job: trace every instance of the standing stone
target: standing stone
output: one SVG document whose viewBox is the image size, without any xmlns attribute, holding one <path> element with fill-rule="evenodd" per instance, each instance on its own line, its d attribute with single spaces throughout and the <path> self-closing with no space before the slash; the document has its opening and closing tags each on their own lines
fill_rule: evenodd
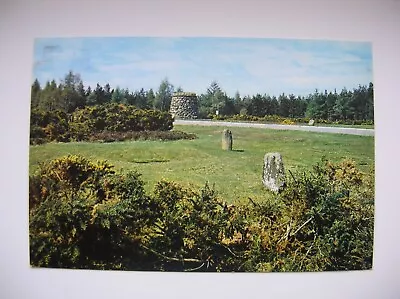
<svg viewBox="0 0 400 299">
<path fill-rule="evenodd" d="M 222 136 L 222 149 L 225 150 L 231 151 L 232 149 L 233 140 L 232 139 L 232 134 L 230 130 L 224 129 Z"/>
<path fill-rule="evenodd" d="M 313 119 L 310 119 L 309 123 L 307 124 L 310 126 L 314 126 L 315 122 Z"/>
<path fill-rule="evenodd" d="M 264 157 L 263 175 L 262 180 L 265 187 L 274 192 L 279 192 L 284 187 L 286 183 L 286 179 L 284 167 L 282 157 L 280 153 L 267 153 Z"/>
</svg>

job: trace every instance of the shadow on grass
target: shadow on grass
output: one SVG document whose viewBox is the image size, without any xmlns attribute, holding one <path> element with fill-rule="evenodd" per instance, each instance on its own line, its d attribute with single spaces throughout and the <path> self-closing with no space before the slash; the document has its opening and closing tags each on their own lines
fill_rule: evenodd
<svg viewBox="0 0 400 299">
<path fill-rule="evenodd" d="M 150 160 L 133 160 L 132 163 L 139 163 L 143 164 L 152 163 L 162 163 L 171 161 L 169 160 L 161 160 L 154 159 Z"/>
<path fill-rule="evenodd" d="M 232 149 L 233 152 L 244 152 L 244 150 L 242 149 Z"/>
</svg>

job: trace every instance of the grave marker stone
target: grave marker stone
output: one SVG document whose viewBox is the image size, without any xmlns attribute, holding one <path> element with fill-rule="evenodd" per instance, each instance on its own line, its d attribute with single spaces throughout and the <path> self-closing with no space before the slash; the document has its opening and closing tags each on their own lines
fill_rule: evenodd
<svg viewBox="0 0 400 299">
<path fill-rule="evenodd" d="M 270 190 L 274 192 L 278 192 L 283 189 L 286 183 L 286 179 L 284 167 L 282 157 L 280 153 L 267 153 L 264 157 L 263 174 L 262 181 L 264 186 Z"/>
<path fill-rule="evenodd" d="M 232 146 L 233 142 L 232 135 L 231 131 L 225 128 L 222 134 L 222 149 L 225 150 L 231 151 L 232 150 Z"/>
</svg>

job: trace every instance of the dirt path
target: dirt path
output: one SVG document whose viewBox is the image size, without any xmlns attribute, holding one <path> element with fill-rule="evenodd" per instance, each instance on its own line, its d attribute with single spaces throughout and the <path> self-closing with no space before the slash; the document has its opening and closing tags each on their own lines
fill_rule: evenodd
<svg viewBox="0 0 400 299">
<path fill-rule="evenodd" d="M 265 129 L 290 130 L 295 130 L 326 133 L 346 134 L 355 135 L 374 136 L 374 129 L 353 128 L 343 127 L 320 127 L 316 126 L 294 125 L 266 124 L 239 122 L 212 121 L 208 120 L 175 120 L 173 124 L 180 125 L 189 125 L 212 126 L 239 127 L 251 127 Z"/>
</svg>

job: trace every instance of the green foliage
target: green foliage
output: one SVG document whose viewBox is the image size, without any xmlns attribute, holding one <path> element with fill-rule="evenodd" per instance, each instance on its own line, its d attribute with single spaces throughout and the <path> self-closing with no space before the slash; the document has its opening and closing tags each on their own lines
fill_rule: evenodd
<svg viewBox="0 0 400 299">
<path fill-rule="evenodd" d="M 63 106 L 65 112 L 72 113 L 75 109 L 84 107 L 86 103 L 85 92 L 83 84 L 79 74 L 75 74 L 71 71 L 65 76 L 59 89 L 61 92 L 61 99 L 63 99 Z"/>
<path fill-rule="evenodd" d="M 69 127 L 68 116 L 65 112 L 61 111 L 42 111 L 37 109 L 31 110 L 30 129 L 30 140 L 31 144 L 39 143 L 56 140 L 57 141 L 67 141 L 69 138 Z"/>
<path fill-rule="evenodd" d="M 207 90 L 206 94 L 203 94 L 198 97 L 199 101 L 199 114 L 200 118 L 212 118 L 216 113 L 217 110 L 219 114 L 231 115 L 235 113 L 234 99 L 230 98 L 224 93 L 219 85 L 216 81 L 212 81 L 210 86 Z"/>
<path fill-rule="evenodd" d="M 291 174 L 286 188 L 272 200 L 236 205 L 227 205 L 208 185 L 197 191 L 185 188 L 176 183 L 163 180 L 157 184 L 151 197 L 145 194 L 140 176 L 136 171 L 123 174 L 114 173 L 111 165 L 103 161 L 93 163 L 80 156 L 69 156 L 54 160 L 42 166 L 39 172 L 30 178 L 30 244 L 31 264 L 35 266 L 102 269 L 181 271 L 311 271 L 368 269 L 372 267 L 374 200 L 373 169 L 371 174 L 361 173 L 351 160 L 336 164 L 327 161 L 318 164 L 308 173 Z"/>
<path fill-rule="evenodd" d="M 316 270 L 345 270 L 370 269 L 372 265 L 374 210 L 374 198 L 373 169 L 368 175 L 359 171 L 353 161 L 345 160 L 337 165 L 326 161 L 322 164 L 314 166 L 313 172 L 293 177 L 288 187 L 281 196 L 286 205 L 296 207 L 296 213 L 301 212 L 301 218 L 291 218 L 301 224 L 289 240 L 291 244 L 298 244 L 303 250 L 307 249 L 307 256 L 301 256 L 301 263 L 293 263 L 299 271 L 307 270 L 311 264 L 317 266 Z"/>
<path fill-rule="evenodd" d="M 230 214 L 226 204 L 219 200 L 213 190 L 207 185 L 198 192 L 184 188 L 173 182 L 162 181 L 155 186 L 154 199 L 159 205 L 159 215 L 151 233 L 154 237 L 150 239 L 146 246 L 154 255 L 161 270 L 188 271 L 200 270 L 205 271 L 212 271 L 221 270 L 224 263 L 224 269 L 230 267 L 232 252 L 221 242 L 226 235 L 231 235 L 232 225 L 227 224 Z"/>
<path fill-rule="evenodd" d="M 46 111 L 35 109 L 31 111 L 30 140 L 31 144 L 39 144 L 53 140 L 67 142 L 71 140 L 93 140 L 94 136 L 111 134 L 117 139 L 127 139 L 130 135 L 139 137 L 132 132 L 155 131 L 168 131 L 172 129 L 173 125 L 173 119 L 170 113 L 153 110 L 144 110 L 138 109 L 133 106 L 113 103 L 102 105 L 88 106 L 82 109 L 78 109 L 72 114 L 68 114 L 62 111 Z M 169 134 L 172 140 L 178 137 L 189 137 L 176 133 Z M 167 134 L 160 133 L 160 135 L 167 136 Z M 144 134 L 143 138 L 150 134 Z"/>
<path fill-rule="evenodd" d="M 158 91 L 155 96 L 154 103 L 154 108 L 163 111 L 169 111 L 170 106 L 174 89 L 174 86 L 169 82 L 167 78 L 165 78 L 160 84 Z"/>
<path fill-rule="evenodd" d="M 292 118 L 286 117 L 282 117 L 278 115 L 266 115 L 261 117 L 250 115 L 243 113 L 232 115 L 231 116 L 225 115 L 211 115 L 208 117 L 217 120 L 240 121 L 245 121 L 260 122 L 265 123 L 298 124 L 302 125 L 307 124 L 311 119 L 307 117 L 298 117 Z M 368 125 L 370 126 L 374 124 L 374 120 L 335 120 L 335 121 L 323 119 L 314 118 L 315 124 L 332 125 L 350 125 L 350 126 L 354 125 L 358 126 L 359 125 Z"/>
<path fill-rule="evenodd" d="M 173 125 L 173 121 L 172 117 L 169 113 L 153 110 L 144 110 L 138 109 L 133 106 L 113 103 L 104 105 L 88 107 L 75 111 L 72 116 L 71 130 L 78 140 L 87 139 L 90 135 L 104 131 L 111 132 L 149 131 L 167 131 L 172 129 Z"/>
<path fill-rule="evenodd" d="M 41 93 L 42 90 L 39 82 L 36 78 L 31 87 L 31 108 L 32 110 L 38 107 L 40 101 Z"/>
<path fill-rule="evenodd" d="M 82 108 L 86 103 L 86 95 L 82 80 L 81 79 L 79 74 L 74 74 L 71 70 L 65 76 L 61 83 L 57 85 L 56 80 L 47 81 L 44 88 L 42 90 L 38 80 L 36 79 L 32 85 L 31 94 L 31 108 L 34 109 L 38 108 L 44 111 L 50 111 L 59 110 L 70 113 L 77 108 Z"/>
<path fill-rule="evenodd" d="M 344 87 L 340 93 L 333 92 L 335 93 L 325 91 L 324 93 L 316 91 L 308 97 L 308 103 L 306 114 L 308 117 L 322 119 L 332 121 L 338 121 L 342 120 L 347 121 L 373 121 L 373 104 L 374 100 L 373 91 L 373 84 L 369 83 L 368 87 L 359 85 L 358 88 L 354 88 L 353 91 L 349 91 Z"/>
<path fill-rule="evenodd" d="M 360 85 L 352 90 L 342 89 L 340 93 L 327 91 L 321 92 L 317 90 L 307 96 L 296 96 L 292 94 L 287 95 L 283 93 L 277 96 L 258 93 L 254 95 L 241 97 L 238 90 L 233 97 L 229 97 L 223 90 L 216 81 L 212 81 L 205 93 L 199 95 L 199 118 L 212 118 L 218 109 L 219 115 L 231 116 L 237 114 L 245 114 L 256 117 L 262 117 L 278 115 L 283 118 L 310 118 L 339 123 L 343 121 L 347 124 L 351 122 L 374 122 L 374 95 L 372 81 L 366 86 Z M 31 107 L 46 111 L 61 110 L 69 113 L 85 106 L 102 105 L 112 102 L 133 105 L 141 109 L 155 109 L 168 112 L 175 87 L 165 78 L 160 84 L 156 94 L 152 89 L 146 90 L 142 88 L 133 92 L 119 87 L 112 89 L 108 83 L 103 86 L 99 84 L 92 88 L 89 85 L 85 91 L 80 75 L 70 71 L 58 85 L 55 80 L 47 81 L 42 89 L 37 78 L 31 86 Z M 188 95 L 180 87 L 175 91 Z"/>
<path fill-rule="evenodd" d="M 341 134 L 329 134 L 284 130 L 262 130 L 255 128 L 235 128 L 232 132 L 234 140 L 234 151 L 228 154 L 220 151 L 222 127 L 187 126 L 177 126 L 171 131 L 160 132 L 161 136 L 177 130 L 194 134 L 199 137 L 194 140 L 179 140 L 172 142 L 155 141 L 117 142 L 112 145 L 103 143 L 110 136 L 109 142 L 114 139 L 114 135 L 108 136 L 100 136 L 102 143 L 84 142 L 74 142 L 66 144 L 49 143 L 39 146 L 30 146 L 30 170 L 32 174 L 37 167 L 38 163 L 64 155 L 71 154 L 79 154 L 96 159 L 106 159 L 119 168 L 137 170 L 142 174 L 146 184 L 146 190 L 151 191 L 155 184 L 163 178 L 193 185 L 197 188 L 203 187 L 205 178 L 216 185 L 216 189 L 223 198 L 229 202 L 236 200 L 245 201 L 250 195 L 255 201 L 264 200 L 265 192 L 259 185 L 261 163 L 266 151 L 272 151 L 278 147 L 283 156 L 288 158 L 285 165 L 291 170 L 309 169 L 320 160 L 321 153 L 325 153 L 330 160 L 337 162 L 345 156 L 355 160 L 364 171 L 374 163 L 374 136 L 356 136 Z M 138 164 L 132 161 L 169 161 L 165 163 L 158 163 L 154 162 Z M 139 132 L 140 134 L 153 134 L 150 132 Z"/>
<path fill-rule="evenodd" d="M 120 89 L 122 88 L 117 87 L 112 94 L 111 98 L 111 102 L 116 103 L 126 103 L 127 101 L 127 100 L 124 95 L 124 90 Z"/>
<path fill-rule="evenodd" d="M 103 161 L 93 163 L 82 157 L 74 155 L 70 155 L 65 157 L 53 160 L 47 163 L 41 164 L 39 172 L 30 178 L 30 209 L 34 208 L 39 202 L 40 204 L 42 198 L 46 198 L 51 193 L 58 193 L 62 190 L 74 191 L 79 189 L 83 185 L 97 185 L 99 181 L 99 178 L 105 175 L 114 173 L 111 165 Z"/>
<path fill-rule="evenodd" d="M 281 123 L 281 124 L 286 125 L 293 125 L 296 123 L 292 120 L 288 119 L 284 119 Z"/>
<path fill-rule="evenodd" d="M 151 204 L 149 199 L 143 192 L 143 182 L 139 179 L 139 174 L 132 172 L 122 175 L 115 174 L 110 165 L 103 161 L 94 163 L 78 156 L 69 156 L 54 160 L 43 166 L 38 174 L 30 178 L 30 242 L 31 264 L 36 266 L 102 269 L 122 269 L 127 266 L 125 260 L 134 250 L 135 237 L 151 220 Z"/>
</svg>

